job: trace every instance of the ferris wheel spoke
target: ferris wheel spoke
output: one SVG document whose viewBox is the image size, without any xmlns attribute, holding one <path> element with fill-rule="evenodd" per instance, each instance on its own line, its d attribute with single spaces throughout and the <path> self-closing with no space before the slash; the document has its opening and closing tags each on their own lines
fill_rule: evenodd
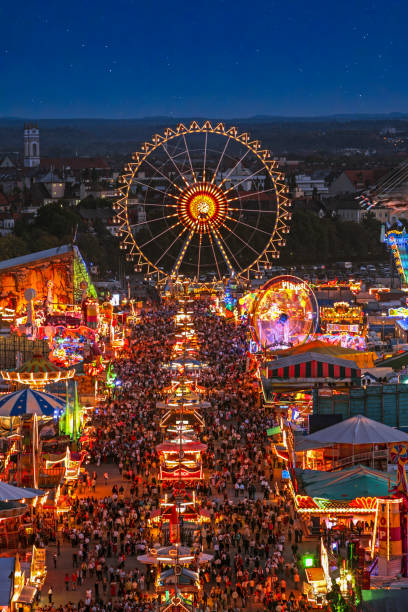
<svg viewBox="0 0 408 612">
<path fill-rule="evenodd" d="M 228 189 L 224 192 L 224 195 L 231 191 L 233 189 L 235 189 L 240 185 L 245 182 L 250 180 L 254 177 L 258 175 L 261 172 L 266 170 L 263 167 L 261 168 L 252 174 L 247 177 L 246 177 L 237 183 L 233 185 Z"/>
<path fill-rule="evenodd" d="M 205 132 L 205 142 L 204 151 L 203 170 L 203 182 L 205 182 L 206 170 L 206 166 L 207 148 L 208 132 Z"/>
<path fill-rule="evenodd" d="M 140 251 L 141 250 L 146 246 L 152 242 L 165 234 L 169 231 L 173 229 L 179 225 L 181 225 L 181 223 L 179 220 L 178 222 L 167 228 L 163 231 L 157 235 L 152 237 L 150 240 L 139 246 Z"/>
<path fill-rule="evenodd" d="M 228 211 L 248 212 L 253 213 L 266 213 L 277 214 L 277 211 L 275 210 L 252 209 L 230 207 L 228 207 Z"/>
<path fill-rule="evenodd" d="M 166 145 L 163 145 L 163 148 L 170 160 L 187 187 L 191 186 L 190 185 L 183 173 L 181 171 L 179 167 L 176 163 L 173 157 L 169 153 Z"/>
<path fill-rule="evenodd" d="M 176 189 L 181 193 L 183 190 L 167 176 L 158 168 L 154 165 L 150 163 L 146 158 L 144 162 L 156 172 L 162 176 L 165 179 Z"/>
<path fill-rule="evenodd" d="M 154 265 L 157 266 L 158 264 L 162 259 L 169 251 L 173 246 L 176 242 L 178 240 L 179 240 L 187 229 L 185 226 L 181 232 L 172 242 L 167 248 L 161 255 Z"/>
<path fill-rule="evenodd" d="M 219 159 L 211 181 L 211 184 L 213 184 L 215 180 L 221 163 L 230 140 L 231 139 L 227 138 L 226 143 Z"/>
<path fill-rule="evenodd" d="M 234 254 L 223 239 L 220 233 L 217 228 L 212 228 L 213 234 L 217 244 L 226 263 L 227 267 L 230 272 L 231 276 L 235 274 L 235 271 L 229 260 L 226 250 L 228 250 L 230 255 L 236 263 L 239 270 L 243 270 L 240 265 Z"/>
<path fill-rule="evenodd" d="M 185 256 L 188 247 L 194 235 L 196 228 L 197 223 L 191 228 L 187 236 L 185 241 L 180 250 L 179 254 L 173 267 L 171 271 L 171 276 L 177 275 L 178 271 Z M 180 233 L 179 237 L 182 235 Z M 184 228 L 185 230 L 188 228 Z M 184 234 L 184 229 L 183 232 Z"/>
<path fill-rule="evenodd" d="M 258 195 L 273 191 L 273 192 L 277 192 L 276 191 L 275 187 L 273 187 L 268 189 L 255 192 L 250 192 L 245 194 L 241 196 L 237 196 L 232 198 L 227 198 L 227 202 L 232 202 L 238 200 L 242 200 L 246 198 L 249 198 L 254 197 Z M 227 191 L 223 193 L 226 193 L 230 190 Z"/>
<path fill-rule="evenodd" d="M 193 182 L 196 183 L 196 178 L 192 163 L 191 157 L 190 155 L 190 151 L 187 145 L 187 141 L 186 140 L 184 132 L 183 134 L 183 138 L 185 146 L 185 148 L 188 158 L 192 174 Z"/>
<path fill-rule="evenodd" d="M 199 238 L 199 246 L 198 250 L 197 267 L 197 282 L 199 282 L 200 267 L 201 259 L 202 238 L 202 229 L 200 225 Z"/>
<path fill-rule="evenodd" d="M 221 275 L 216 254 L 212 237 L 211 232 L 208 232 L 209 239 L 211 246 L 214 259 L 217 270 L 219 280 L 220 279 L 222 278 L 222 275 Z"/>
<path fill-rule="evenodd" d="M 179 214 L 175 213 L 174 214 L 162 216 L 162 217 L 155 218 L 148 221 L 147 220 L 145 221 L 134 224 L 130 224 L 129 227 L 133 229 L 134 228 L 143 225 L 149 225 L 154 222 L 160 221 L 168 219 L 175 217 L 179 216 L 177 215 Z"/>
<path fill-rule="evenodd" d="M 150 190 L 156 191 L 161 194 L 162 198 L 164 196 L 162 195 L 167 195 L 177 200 L 179 198 L 178 197 L 173 195 L 173 194 L 168 193 L 164 193 L 163 191 L 151 186 L 147 184 L 137 180 L 133 178 L 132 180 L 132 184 L 135 183 L 147 188 L 148 189 L 152 189 Z M 158 204 L 157 206 L 162 206 Z"/>
<path fill-rule="evenodd" d="M 229 227 L 224 223 L 223 222 L 222 226 L 231 233 L 237 238 L 247 247 L 253 251 L 257 256 L 258 258 L 259 254 L 258 251 L 257 251 L 253 248 L 251 244 L 250 244 L 244 240 Z"/>
<path fill-rule="evenodd" d="M 265 234 L 269 236 L 271 235 L 271 232 L 268 232 L 258 227 L 254 226 L 251 225 L 238 219 L 233 218 L 228 215 L 226 215 L 226 219 L 228 219 L 236 223 Z"/>
<path fill-rule="evenodd" d="M 144 203 L 138 203 L 142 206 L 156 207 L 163 208 L 171 207 L 172 208 L 177 208 L 177 205 L 175 204 L 163 204 L 165 203 L 159 204 L 147 202 L 142 202 Z"/>
<path fill-rule="evenodd" d="M 233 172 L 242 162 L 248 154 L 250 151 L 248 148 L 244 154 L 230 170 L 218 186 L 220 189 L 225 182 L 230 177 Z"/>
</svg>

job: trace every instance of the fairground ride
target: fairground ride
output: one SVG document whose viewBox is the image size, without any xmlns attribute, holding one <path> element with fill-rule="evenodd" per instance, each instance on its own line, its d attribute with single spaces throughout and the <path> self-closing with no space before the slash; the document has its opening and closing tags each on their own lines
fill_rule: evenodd
<svg viewBox="0 0 408 612">
<path fill-rule="evenodd" d="M 385 232 L 383 240 L 390 247 L 396 267 L 400 276 L 401 283 L 403 287 L 408 287 L 408 235 L 406 231 L 404 227 L 401 231 L 396 229 Z"/>
<path fill-rule="evenodd" d="M 388 218 L 389 226 L 396 222 L 400 227 L 404 227 L 399 220 L 399 216 L 405 217 L 408 210 L 408 161 L 405 161 L 390 173 L 381 178 L 379 182 L 357 196 L 363 209 L 368 211 L 374 208 L 387 208 L 390 214 Z M 400 276 L 401 282 L 404 287 L 408 286 L 408 236 L 405 229 L 392 229 L 382 233 L 382 241 L 390 247 L 394 260 L 395 264 Z"/>
<path fill-rule="evenodd" d="M 391 213 L 405 212 L 408 208 L 408 161 L 405 161 L 392 171 L 381 178 L 378 183 L 359 194 L 357 198 L 364 209 L 369 210 L 375 207 L 384 207 L 389 209 Z"/>
<path fill-rule="evenodd" d="M 198 284 L 219 281 L 228 277 L 246 280 L 261 275 L 264 269 L 269 269 L 284 245 L 291 213 L 284 177 L 268 150 L 263 149 L 259 140 L 251 140 L 249 133 L 239 133 L 236 127 L 226 128 L 221 122 L 214 126 L 208 121 L 201 125 L 194 121 L 188 127 L 183 124 L 165 129 L 163 134 L 155 134 L 150 142 L 144 143 L 125 169 L 119 189 L 119 197 L 114 205 L 122 249 L 126 251 L 126 260 L 135 262 L 135 271 L 144 272 L 146 278 L 162 285 L 178 277 L 184 277 Z"/>
</svg>

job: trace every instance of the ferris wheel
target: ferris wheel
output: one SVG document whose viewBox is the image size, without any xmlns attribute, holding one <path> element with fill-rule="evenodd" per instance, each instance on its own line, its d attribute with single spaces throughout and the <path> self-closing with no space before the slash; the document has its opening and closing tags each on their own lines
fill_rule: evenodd
<svg viewBox="0 0 408 612">
<path fill-rule="evenodd" d="M 121 242 L 121 249 L 126 250 L 126 259 L 135 263 L 135 270 L 160 283 L 182 276 L 200 283 L 219 281 L 226 277 L 249 278 L 271 267 L 273 260 L 278 257 L 280 248 L 285 245 L 285 234 L 289 232 L 290 206 L 284 179 L 269 151 L 262 148 L 259 140 L 251 140 L 249 133 L 239 133 L 236 127 L 227 128 L 221 123 L 213 126 L 208 120 L 201 126 L 194 120 L 188 128 L 183 124 L 164 130 L 163 134 L 155 134 L 150 142 L 145 142 L 126 167 L 118 189 L 119 196 L 114 206 Z"/>
</svg>

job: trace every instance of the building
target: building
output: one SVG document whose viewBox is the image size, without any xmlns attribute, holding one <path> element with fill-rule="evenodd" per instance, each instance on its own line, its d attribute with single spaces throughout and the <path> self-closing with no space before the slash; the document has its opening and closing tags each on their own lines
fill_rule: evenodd
<svg viewBox="0 0 408 612">
<path fill-rule="evenodd" d="M 317 389 L 313 390 L 313 414 L 319 416 L 326 416 L 339 415 L 343 419 L 362 414 L 372 419 L 390 426 L 405 430 L 408 428 L 408 385 L 403 384 L 388 384 L 374 385 L 358 388 L 350 388 L 341 393 L 327 393 L 323 394 Z M 377 365 L 389 365 L 385 361 Z"/>
<path fill-rule="evenodd" d="M 329 211 L 330 210 L 332 215 L 340 218 L 344 221 L 348 221 L 356 223 L 360 223 L 367 211 L 362 208 L 358 200 L 348 197 L 345 198 L 337 198 L 326 201 L 326 205 Z"/>
<path fill-rule="evenodd" d="M 42 157 L 39 165 L 44 169 L 51 169 L 63 171 L 72 171 L 72 172 L 89 170 L 106 171 L 111 169 L 106 159 L 99 157 L 85 157 L 63 158 L 54 158 Z"/>
<path fill-rule="evenodd" d="M 39 131 L 38 124 L 24 124 L 24 166 L 29 168 L 38 167 L 40 164 L 40 136 Z"/>
<path fill-rule="evenodd" d="M 254 176 L 254 172 L 250 169 L 245 167 L 241 162 L 229 168 L 224 169 L 221 171 L 217 172 L 216 181 L 219 185 L 223 181 L 227 189 L 239 186 L 241 190 L 248 192 L 252 190 L 256 191 L 264 188 L 266 177 L 266 175 L 257 173 Z"/>
<path fill-rule="evenodd" d="M 384 169 L 364 169 L 362 170 L 347 170 L 343 172 L 335 179 L 331 182 L 329 189 L 329 194 L 332 196 L 349 193 L 358 193 L 365 190 L 369 187 L 375 185 L 384 174 L 388 171 Z"/>
<path fill-rule="evenodd" d="M 324 177 L 313 176 L 302 174 L 295 176 L 296 185 L 297 189 L 301 191 L 305 197 L 310 197 L 315 196 L 320 197 L 328 195 L 329 190 Z"/>
</svg>

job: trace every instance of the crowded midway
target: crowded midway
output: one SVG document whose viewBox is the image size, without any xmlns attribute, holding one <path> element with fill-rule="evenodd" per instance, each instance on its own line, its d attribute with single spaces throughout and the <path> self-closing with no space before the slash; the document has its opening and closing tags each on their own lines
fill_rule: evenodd
<svg viewBox="0 0 408 612">
<path fill-rule="evenodd" d="M 202 411 L 204 423 L 200 436 L 207 448 L 202 456 L 204 475 L 192 488 L 209 519 L 187 535 L 189 549 L 194 551 L 193 568 L 198 569 L 198 554 L 204 552 L 211 559 L 200 567 L 199 589 L 195 595 L 194 610 L 288 610 L 307 609 L 306 599 L 299 592 L 298 552 L 304 527 L 297 517 L 286 491 L 272 480 L 276 459 L 265 449 L 266 429 L 275 425 L 274 414 L 266 414 L 260 405 L 259 391 L 251 373 L 246 372 L 246 330 L 210 313 L 205 304 L 193 303 L 191 316 L 199 341 L 198 358 L 209 365 L 195 376 L 195 384 L 199 385 L 208 408 Z M 38 597 L 40 607 L 45 610 L 157 610 L 156 573 L 151 566 L 142 564 L 137 560 L 156 544 L 149 519 L 158 508 L 165 486 L 158 478 L 159 459 L 155 446 L 161 441 L 160 412 L 155 407 L 173 377 L 162 365 L 170 359 L 176 330 L 174 322 L 178 304 L 171 303 L 147 313 L 142 322 L 133 329 L 129 347 L 115 362 L 115 368 L 122 385 L 117 396 L 100 403 L 92 419 L 93 435 L 89 441 L 87 469 L 72 490 L 72 512 L 60 520 L 55 537 L 55 553 L 51 554 L 48 578 Z M 160 546 L 167 545 L 163 531 L 158 538 Z M 55 585 L 63 583 L 65 591 L 57 594 Z"/>
</svg>

